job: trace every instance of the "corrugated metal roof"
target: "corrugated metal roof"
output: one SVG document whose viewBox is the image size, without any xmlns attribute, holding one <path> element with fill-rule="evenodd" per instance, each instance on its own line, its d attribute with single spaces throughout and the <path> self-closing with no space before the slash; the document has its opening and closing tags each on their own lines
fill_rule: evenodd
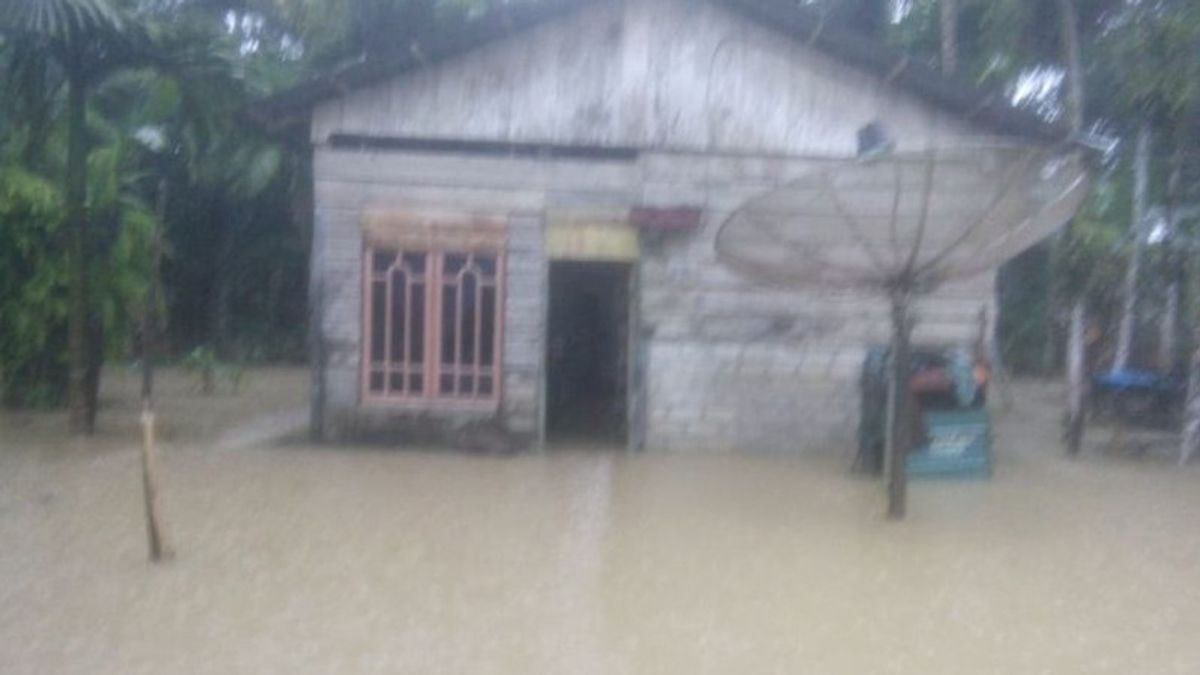
<svg viewBox="0 0 1200 675">
<path fill-rule="evenodd" d="M 851 65 L 880 76 L 894 86 L 991 131 L 1049 141 L 1066 140 L 1069 132 L 1029 111 L 1015 107 L 1002 95 L 945 75 L 873 39 L 826 22 L 822 15 L 810 9 L 777 0 L 690 0 L 696 2 L 710 2 L 728 8 L 760 24 L 805 43 Z M 436 35 L 404 55 L 372 61 L 362 61 L 323 73 L 304 83 L 261 101 L 253 111 L 258 119 L 276 124 L 283 118 L 307 113 L 315 104 L 430 63 L 440 61 L 502 39 L 601 0 L 550 0 L 499 7 L 444 34 Z"/>
</svg>

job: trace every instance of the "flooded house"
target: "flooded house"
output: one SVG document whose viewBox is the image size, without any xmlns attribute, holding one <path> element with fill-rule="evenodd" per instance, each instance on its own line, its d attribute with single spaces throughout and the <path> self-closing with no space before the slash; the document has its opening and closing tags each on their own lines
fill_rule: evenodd
<svg viewBox="0 0 1200 675">
<path fill-rule="evenodd" d="M 883 299 L 854 292 L 773 288 L 753 283 L 717 260 L 714 235 L 740 204 L 818 168 L 857 157 L 863 138 L 882 131 L 898 151 L 1014 139 L 1041 144 L 1060 141 L 1059 132 L 1003 100 L 949 79 L 865 37 L 848 33 L 795 4 L 760 0 L 580 0 L 508 7 L 481 17 L 466 30 L 415 44 L 399 59 L 353 65 L 275 97 L 263 108 L 274 120 L 301 119 L 310 123 L 315 208 L 310 291 L 313 310 L 313 427 L 324 438 L 388 437 L 399 441 L 521 449 L 581 438 L 648 450 L 802 452 L 850 439 L 858 413 L 857 378 L 868 347 L 888 340 L 888 309 Z M 980 311 L 994 307 L 993 273 L 944 285 L 919 303 L 918 341 L 965 342 L 975 339 Z"/>
</svg>

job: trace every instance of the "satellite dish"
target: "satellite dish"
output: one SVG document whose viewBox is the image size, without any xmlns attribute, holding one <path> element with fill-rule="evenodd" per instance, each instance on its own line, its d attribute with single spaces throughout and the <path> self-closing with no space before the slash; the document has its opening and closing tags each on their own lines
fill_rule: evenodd
<svg viewBox="0 0 1200 675">
<path fill-rule="evenodd" d="M 715 243 L 718 260 L 760 282 L 803 288 L 857 289 L 885 294 L 891 303 L 893 382 L 887 438 L 889 517 L 902 519 L 906 506 L 906 470 L 910 391 L 894 383 L 907 379 L 912 298 L 947 281 L 991 271 L 1056 230 L 1073 216 L 1087 192 L 1087 176 L 1075 154 L 1063 155 L 1042 147 L 1001 146 L 943 149 L 904 154 L 872 151 L 887 144 L 883 130 L 869 125 L 859 135 L 860 158 L 815 171 L 753 199 L 736 210 L 718 230 Z"/>
<path fill-rule="evenodd" d="M 1042 149 L 1006 146 L 936 150 L 918 153 L 882 155 L 860 161 L 850 160 L 813 172 L 747 202 L 722 223 L 716 238 L 717 258 L 746 275 L 759 281 L 800 287 L 927 291 L 948 280 L 973 276 L 994 269 L 1051 233 L 1072 217 L 1087 192 L 1087 177 L 1077 160 Z"/>
</svg>

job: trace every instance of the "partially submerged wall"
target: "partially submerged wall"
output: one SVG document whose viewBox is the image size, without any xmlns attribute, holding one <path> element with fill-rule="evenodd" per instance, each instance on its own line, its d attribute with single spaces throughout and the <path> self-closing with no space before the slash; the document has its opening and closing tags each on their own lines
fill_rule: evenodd
<svg viewBox="0 0 1200 675">
<path fill-rule="evenodd" d="M 815 288 L 806 290 L 765 286 L 740 276 L 717 261 L 714 242 L 718 228 L 746 200 L 769 192 L 806 172 L 830 166 L 829 161 L 768 158 L 726 159 L 672 154 L 647 156 L 643 161 L 646 205 L 688 202 L 704 209 L 699 230 L 683 235 L 672 235 L 643 247 L 641 312 L 648 339 L 647 446 L 657 448 L 805 452 L 824 447 L 844 447 L 852 438 L 859 411 L 857 383 L 865 352 L 871 345 L 888 343 L 891 332 L 887 299 L 864 293 Z M 993 311 L 993 274 L 945 286 L 917 303 L 915 342 L 969 344 L 977 338 L 979 310 Z"/>
<path fill-rule="evenodd" d="M 881 122 L 904 150 L 987 141 L 977 130 L 878 79 L 716 5 L 669 0 L 617 0 L 595 4 L 503 41 L 325 102 L 313 111 L 317 213 L 312 277 L 314 300 L 319 303 L 322 419 L 331 437 L 398 429 L 414 438 L 435 437 L 465 443 L 532 444 L 542 431 L 547 267 L 544 230 L 549 211 L 611 213 L 639 206 L 695 207 L 703 214 L 697 231 L 643 238 L 639 274 L 639 355 L 644 391 L 634 392 L 643 409 L 633 411 L 648 448 L 795 451 L 849 441 L 857 414 L 856 378 L 866 347 L 888 339 L 888 314 L 882 301 L 859 294 L 772 289 L 754 285 L 717 263 L 713 243 L 716 231 L 736 208 L 804 173 L 853 156 L 857 129 L 871 121 Z M 496 414 L 414 413 L 361 404 L 360 387 L 362 211 L 376 207 L 454 209 L 505 217 L 509 224 L 502 405 Z M 918 340 L 959 342 L 974 339 L 978 310 L 992 303 L 992 278 L 988 276 L 947 288 L 919 304 Z M 540 159 L 448 152 L 348 149 L 332 142 L 349 136 L 353 142 L 375 139 L 474 141 L 597 151 L 592 159 Z"/>
<path fill-rule="evenodd" d="M 324 407 L 318 424 L 328 438 L 385 436 L 424 443 L 435 442 L 495 449 L 532 446 L 539 438 L 543 381 L 545 305 L 547 274 L 544 228 L 545 210 L 608 207 L 626 208 L 638 200 L 635 164 L 628 162 L 543 161 L 443 154 L 338 149 L 318 146 L 314 158 L 316 215 L 311 276 L 316 316 L 320 322 L 318 349 L 325 367 L 317 379 Z M 493 413 L 447 410 L 414 411 L 362 401 L 361 387 L 363 215 L 368 210 L 381 207 L 440 210 L 500 217 L 507 221 L 501 399 L 499 409 Z"/>
<path fill-rule="evenodd" d="M 868 345 L 887 342 L 889 327 L 886 302 L 860 293 L 768 288 L 739 276 L 717 262 L 713 242 L 718 226 L 747 199 L 773 189 L 802 174 L 828 165 L 828 161 L 769 158 L 723 158 L 648 152 L 635 161 L 538 160 L 441 154 L 323 148 L 315 154 L 317 220 L 313 262 L 313 286 L 321 304 L 321 345 L 325 358 L 323 423 L 329 437 L 394 435 L 416 441 L 504 447 L 534 445 L 540 436 L 544 374 L 547 265 L 545 223 L 557 212 L 572 212 L 584 223 L 589 210 L 604 219 L 637 206 L 689 206 L 702 209 L 701 225 L 694 231 L 642 236 L 638 303 L 643 412 L 645 446 L 652 449 L 799 451 L 849 440 L 857 417 L 857 374 Z M 379 205 L 447 209 L 504 217 L 508 221 L 502 400 L 497 414 L 404 411 L 361 402 L 362 278 L 362 213 Z M 974 340 L 979 309 L 992 305 L 991 275 L 944 289 L 919 303 L 917 341 L 962 342 Z"/>
</svg>

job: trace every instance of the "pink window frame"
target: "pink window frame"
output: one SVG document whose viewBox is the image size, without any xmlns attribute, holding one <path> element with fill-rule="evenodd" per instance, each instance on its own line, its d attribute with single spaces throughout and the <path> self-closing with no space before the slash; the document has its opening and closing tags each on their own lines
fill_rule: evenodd
<svg viewBox="0 0 1200 675">
<path fill-rule="evenodd" d="M 472 408 L 495 409 L 499 404 L 502 386 L 504 306 L 505 290 L 505 259 L 503 251 L 492 249 L 405 249 L 368 245 L 364 249 L 363 260 L 361 366 L 360 372 L 362 401 L 369 404 L 419 408 Z M 424 326 L 423 362 L 420 373 L 423 378 L 424 392 L 390 392 L 390 379 L 393 369 L 385 346 L 384 392 L 371 391 L 372 358 L 373 262 L 376 252 L 421 254 L 425 255 Z M 443 288 L 445 284 L 444 261 L 447 255 L 487 255 L 495 258 L 494 282 L 476 284 L 474 327 L 477 358 L 480 344 L 482 309 L 482 290 L 487 287 L 495 288 L 492 365 L 461 364 L 461 330 L 455 345 L 456 352 L 454 362 L 449 366 L 456 390 L 460 375 L 473 374 L 473 395 L 444 394 L 441 390 L 441 376 L 446 374 L 446 365 L 442 363 L 441 345 Z M 478 395 L 479 378 L 488 376 L 492 379 L 491 393 Z M 384 311 L 390 317 L 392 307 L 390 282 Z M 391 320 L 385 322 L 385 344 L 390 344 Z M 457 301 L 457 326 L 462 326 L 462 302 Z M 403 389 L 407 389 L 410 373 L 405 365 L 403 371 Z M 411 299 L 406 305 L 406 322 L 409 318 Z M 459 284 L 464 273 L 459 272 Z M 410 344 L 406 341 L 406 353 Z"/>
</svg>

